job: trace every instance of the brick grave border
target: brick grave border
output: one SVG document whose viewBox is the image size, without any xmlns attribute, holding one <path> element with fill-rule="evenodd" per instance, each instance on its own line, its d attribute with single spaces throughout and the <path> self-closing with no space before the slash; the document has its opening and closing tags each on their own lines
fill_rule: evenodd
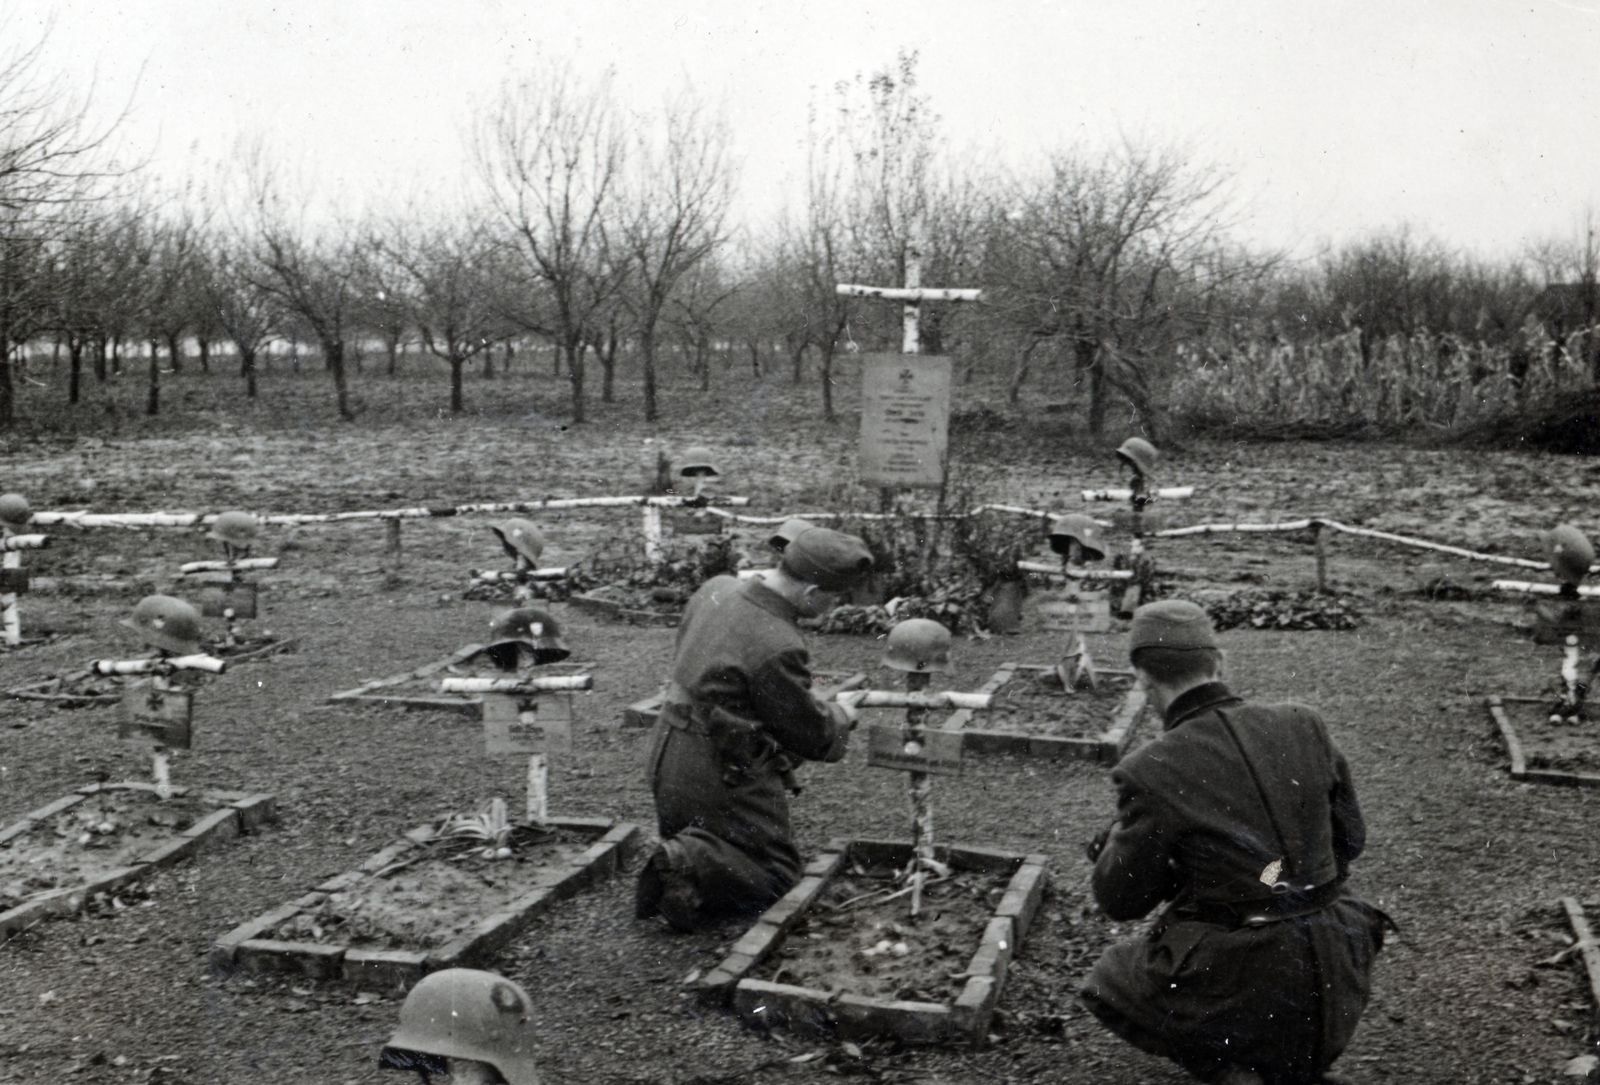
<svg viewBox="0 0 1600 1085">
<path fill-rule="evenodd" d="M 1597 1007 L 1600 1007 L 1600 945 L 1595 938 L 1583 905 L 1574 897 L 1562 897 L 1561 902 L 1567 915 L 1576 940 L 1575 947 L 1581 952 L 1591 996 Z"/>
<path fill-rule="evenodd" d="M 540 876 L 537 886 L 447 944 L 428 950 L 371 950 L 307 942 L 282 941 L 266 937 L 272 930 L 301 912 L 319 907 L 330 894 L 353 888 L 432 838 L 433 823 L 415 827 L 399 840 L 369 857 L 360 867 L 322 882 L 308 893 L 233 929 L 215 941 L 209 955 L 212 969 L 264 973 L 286 973 L 318 980 L 342 980 L 366 987 L 399 993 L 429 973 L 444 968 L 481 966 L 524 931 L 540 913 L 588 887 L 610 879 L 629 863 L 643 843 L 640 826 L 607 818 L 550 818 L 553 827 L 592 835 L 598 839 L 581 856 Z"/>
<path fill-rule="evenodd" d="M 782 1026 L 809 1035 L 855 1039 L 889 1036 L 916 1043 L 984 1042 L 1011 960 L 1033 920 L 1046 883 L 1047 856 L 1018 854 L 982 848 L 946 845 L 935 847 L 937 858 L 956 869 L 1013 875 L 965 971 L 967 981 L 953 1003 L 883 1000 L 759 980 L 749 976 L 776 949 L 815 900 L 830 877 L 856 863 L 869 870 L 906 866 L 914 854 L 911 843 L 879 840 L 835 840 L 806 868 L 800 881 L 757 920 L 716 967 L 689 985 L 706 1001 L 729 1004 L 746 1023 L 763 1028 Z"/>
<path fill-rule="evenodd" d="M 1109 726 L 1094 738 L 1073 738 L 1034 735 L 1018 732 L 968 727 L 975 711 L 966 709 L 955 712 L 940 725 L 943 730 L 963 733 L 963 752 L 1020 754 L 1025 756 L 1056 759 L 1073 758 L 1113 765 L 1124 755 L 1131 744 L 1144 714 L 1147 699 L 1143 690 L 1136 684 L 1130 688 L 1113 714 Z M 1041 665 L 1008 662 L 1002 665 L 977 692 L 992 694 L 1014 678 L 1020 671 L 1043 672 L 1052 669 Z"/>
<path fill-rule="evenodd" d="M 1600 788 L 1600 774 L 1528 768 L 1520 739 L 1505 709 L 1506 703 L 1548 705 L 1551 699 L 1503 695 L 1487 697 L 1486 707 L 1505 743 L 1509 756 L 1511 777 L 1518 781 L 1590 788 Z"/>
<path fill-rule="evenodd" d="M 173 787 L 173 797 L 197 796 L 201 802 L 219 807 L 128 866 L 115 869 L 81 885 L 61 887 L 42 894 L 0 914 L 0 942 L 48 917 L 76 914 L 96 893 L 111 892 L 135 882 L 150 872 L 231 842 L 242 833 L 254 832 L 264 821 L 277 819 L 276 797 L 267 793 L 199 791 L 185 787 Z M 24 816 L 21 820 L 0 831 L 0 846 L 5 846 L 44 822 L 77 806 L 90 796 L 107 791 L 155 791 L 155 785 L 141 782 L 92 783 Z"/>
</svg>

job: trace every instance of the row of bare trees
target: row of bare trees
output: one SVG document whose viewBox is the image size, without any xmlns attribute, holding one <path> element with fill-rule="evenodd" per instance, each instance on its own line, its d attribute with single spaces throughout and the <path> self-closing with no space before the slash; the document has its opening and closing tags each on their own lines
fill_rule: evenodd
<svg viewBox="0 0 1600 1085">
<path fill-rule="evenodd" d="M 646 421 L 659 418 L 666 342 L 702 389 L 710 388 L 713 356 L 745 355 L 758 376 L 782 367 L 799 384 L 811 358 L 824 414 L 831 419 L 838 352 L 897 348 L 897 314 L 883 303 L 835 296 L 838 282 L 901 284 L 915 261 L 926 285 L 984 287 L 979 307 L 925 306 L 922 349 L 999 371 L 1016 401 L 1043 367 L 1067 371 L 1096 433 L 1118 402 L 1155 424 L 1176 371 L 1219 343 L 1360 334 L 1362 344 L 1421 329 L 1475 338 L 1512 337 L 1526 320 L 1548 318 L 1550 283 L 1574 277 L 1570 255 L 1546 248 L 1534 262 L 1476 263 L 1403 231 L 1350 244 L 1298 266 L 1233 244 L 1226 174 L 1173 149 L 1059 150 L 1030 168 L 1006 172 L 948 150 L 908 55 L 890 69 L 841 84 L 814 107 L 798 198 L 760 230 L 731 224 L 737 172 L 726 122 L 687 86 L 644 115 L 621 106 L 607 77 L 587 82 L 559 64 L 507 86 L 471 128 L 461 195 L 358 216 L 318 212 L 260 148 L 245 156 L 231 183 L 158 194 L 106 152 L 109 132 L 88 129 L 81 104 L 35 78 L 36 55 L 22 53 L 0 72 L 0 428 L 16 422 L 14 370 L 22 344 L 53 343 L 66 362 L 66 400 L 80 402 L 86 366 L 99 383 L 118 377 L 130 344 L 148 357 L 146 411 L 160 411 L 162 372 L 183 368 L 190 343 L 208 372 L 216 343 L 227 343 L 247 396 L 257 395 L 261 353 L 275 339 L 315 341 L 341 417 L 353 418 L 348 364 L 366 342 L 382 340 L 392 374 L 402 342 L 416 342 L 446 365 L 451 411 L 463 410 L 466 367 L 531 341 L 548 344 L 577 422 L 589 411 L 591 366 L 600 367 L 600 400 L 614 400 L 620 367 L 637 379 Z M 1587 321 L 1595 322 L 1593 241 L 1576 269 L 1591 285 Z"/>
</svg>

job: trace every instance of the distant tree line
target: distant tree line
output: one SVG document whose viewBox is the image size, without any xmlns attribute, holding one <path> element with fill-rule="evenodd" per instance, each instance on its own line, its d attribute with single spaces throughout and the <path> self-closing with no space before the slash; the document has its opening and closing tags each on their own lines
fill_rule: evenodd
<svg viewBox="0 0 1600 1085">
<path fill-rule="evenodd" d="M 954 355 L 963 374 L 990 370 L 1021 405 L 1043 370 L 1066 376 L 1095 435 L 1123 408 L 1152 432 L 1181 419 L 1210 426 L 1234 418 L 1450 424 L 1528 405 L 1532 387 L 1548 398 L 1600 382 L 1594 231 L 1575 246 L 1546 245 L 1515 260 L 1485 264 L 1401 227 L 1342 244 L 1301 263 L 1235 243 L 1227 174 L 1176 150 L 1127 145 L 1110 151 L 1063 148 L 1013 172 L 950 153 L 916 77 L 916 57 L 838 86 L 813 108 L 798 199 L 767 224 L 737 227 L 730 216 L 739 177 L 726 122 L 686 87 L 646 115 L 620 106 L 607 78 L 587 82 L 559 65 L 507 86 L 471 130 L 462 197 L 353 218 L 306 216 L 304 200 L 260 148 L 243 157 L 233 183 L 161 192 L 107 152 L 109 132 L 90 129 L 84 104 L 39 76 L 37 52 L 17 52 L 0 70 L 0 429 L 19 425 L 17 370 L 42 345 L 57 361 L 62 396 L 77 405 L 89 385 L 129 376 L 130 354 L 142 361 L 147 414 L 161 411 L 162 374 L 228 359 L 246 396 L 256 396 L 268 343 L 314 342 L 341 416 L 352 419 L 349 370 L 376 341 L 391 375 L 405 343 L 436 355 L 448 376 L 448 409 L 465 410 L 465 373 L 491 380 L 532 343 L 548 347 L 551 379 L 566 382 L 572 420 L 584 422 L 592 400 L 615 401 L 619 379 L 637 380 L 645 420 L 659 418 L 665 364 L 709 390 L 719 360 L 771 379 L 816 380 L 822 414 L 832 419 L 836 359 L 842 351 L 899 349 L 898 306 L 834 294 L 838 282 L 899 285 L 917 258 L 924 285 L 984 288 L 982 304 L 924 306 L 923 351 Z"/>
</svg>

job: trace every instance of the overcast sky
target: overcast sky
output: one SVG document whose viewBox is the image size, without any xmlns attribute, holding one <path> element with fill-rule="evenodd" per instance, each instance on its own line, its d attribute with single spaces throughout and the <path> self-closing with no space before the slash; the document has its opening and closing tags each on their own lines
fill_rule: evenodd
<svg viewBox="0 0 1600 1085">
<path fill-rule="evenodd" d="M 1586 207 L 1600 207 L 1600 0 L 1321 0 L 1067 0 L 869 2 L 726 0 L 684 2 L 433 0 L 0 0 L 0 41 L 29 42 L 51 25 L 43 65 L 68 74 L 107 111 L 132 102 L 123 138 L 171 177 L 227 159 L 241 137 L 263 136 L 270 148 L 353 204 L 459 178 L 462 134 L 476 107 L 493 100 L 501 83 L 549 57 L 571 58 L 581 72 L 615 66 L 623 100 L 650 108 L 685 75 L 726 107 L 742 161 L 742 206 L 753 217 L 775 210 L 801 164 L 807 103 L 841 80 L 891 66 L 899 49 L 919 51 L 921 82 L 955 153 L 981 155 L 1022 167 L 1064 144 L 1102 146 L 1127 134 L 1148 143 L 1177 144 L 1234 172 L 1242 208 L 1240 239 L 1298 252 L 1401 224 L 1486 256 L 1517 254 L 1529 241 L 1576 238 Z"/>
</svg>

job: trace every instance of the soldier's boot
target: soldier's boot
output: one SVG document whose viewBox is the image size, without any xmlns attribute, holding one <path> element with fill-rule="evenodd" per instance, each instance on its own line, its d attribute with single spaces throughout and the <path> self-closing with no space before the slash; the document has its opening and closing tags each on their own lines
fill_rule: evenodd
<svg viewBox="0 0 1600 1085">
<path fill-rule="evenodd" d="M 642 871 L 636 893 L 636 918 L 647 918 L 656 914 L 662 915 L 674 930 L 684 933 L 698 930 L 703 923 L 701 895 L 687 866 L 683 846 L 674 839 L 662 840 Z"/>
</svg>

